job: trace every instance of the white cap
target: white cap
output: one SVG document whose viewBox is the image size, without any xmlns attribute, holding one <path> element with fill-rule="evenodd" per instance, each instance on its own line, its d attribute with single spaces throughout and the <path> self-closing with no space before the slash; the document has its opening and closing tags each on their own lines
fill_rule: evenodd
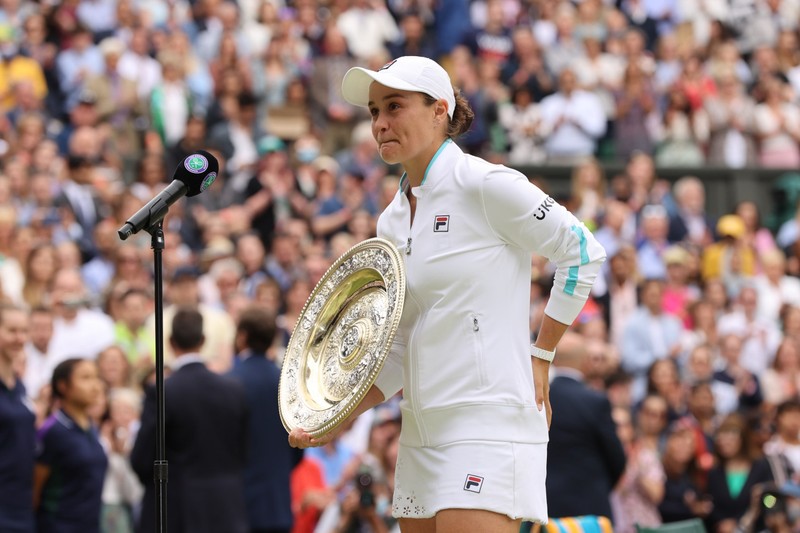
<svg viewBox="0 0 800 533">
<path fill-rule="evenodd" d="M 352 104 L 359 106 L 366 107 L 369 101 L 369 87 L 373 81 L 394 89 L 424 93 L 438 100 L 445 100 L 448 105 L 448 114 L 452 120 L 455 107 L 455 97 L 453 88 L 448 74 L 439 64 L 429 58 L 417 56 L 403 56 L 388 63 L 376 71 L 369 70 L 359 67 L 352 68 L 345 74 L 342 84 L 342 93 L 345 99 Z"/>
</svg>

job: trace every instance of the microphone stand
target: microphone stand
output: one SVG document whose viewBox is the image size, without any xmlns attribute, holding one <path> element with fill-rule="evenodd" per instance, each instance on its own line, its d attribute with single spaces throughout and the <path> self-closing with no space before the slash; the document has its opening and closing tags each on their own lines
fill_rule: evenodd
<svg viewBox="0 0 800 533">
<path fill-rule="evenodd" d="M 156 453 L 153 472 L 156 491 L 155 495 L 156 527 L 156 533 L 167 533 L 167 499 L 168 463 L 166 459 L 165 428 L 164 365 L 163 324 L 163 285 L 162 254 L 165 244 L 162 220 L 155 224 L 146 230 L 151 236 L 151 246 L 154 256 L 155 306 L 155 343 L 156 397 L 157 408 L 156 419 Z"/>
</svg>

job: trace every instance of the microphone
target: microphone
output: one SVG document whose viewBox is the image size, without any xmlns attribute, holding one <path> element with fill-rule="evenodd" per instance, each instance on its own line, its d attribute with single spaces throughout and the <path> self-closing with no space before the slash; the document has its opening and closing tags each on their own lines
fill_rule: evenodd
<svg viewBox="0 0 800 533">
<path fill-rule="evenodd" d="M 171 205 L 185 195 L 189 197 L 196 196 L 208 188 L 216 179 L 219 168 L 219 164 L 216 158 L 205 150 L 199 150 L 184 159 L 178 166 L 173 175 L 173 181 L 163 190 L 127 220 L 125 224 L 117 231 L 121 240 L 125 240 L 132 235 L 143 229 L 148 229 L 159 223 L 163 219 Z"/>
</svg>

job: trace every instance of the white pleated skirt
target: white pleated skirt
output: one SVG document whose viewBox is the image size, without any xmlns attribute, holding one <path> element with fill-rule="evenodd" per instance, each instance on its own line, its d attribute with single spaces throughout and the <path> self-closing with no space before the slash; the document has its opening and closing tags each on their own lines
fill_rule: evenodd
<svg viewBox="0 0 800 533">
<path fill-rule="evenodd" d="M 477 509 L 490 511 L 509 516 L 511 519 L 547 523 L 546 480 L 547 443 L 533 444 L 484 441 L 467 441 L 436 447 L 413 447 L 400 445 L 398 456 L 393 503 L 393 516 L 397 518 L 431 518 L 442 509 Z"/>
</svg>

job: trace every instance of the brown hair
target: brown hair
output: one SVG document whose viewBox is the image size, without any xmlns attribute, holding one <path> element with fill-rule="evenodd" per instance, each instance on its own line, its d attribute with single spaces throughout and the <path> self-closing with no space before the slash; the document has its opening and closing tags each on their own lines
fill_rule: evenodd
<svg viewBox="0 0 800 533">
<path fill-rule="evenodd" d="M 446 133 L 449 138 L 455 138 L 467 132 L 473 122 L 475 115 L 467 100 L 458 89 L 454 88 L 455 106 L 452 119 L 450 119 Z M 423 93 L 424 100 L 427 105 L 433 105 L 437 100 L 431 96 Z"/>
</svg>

